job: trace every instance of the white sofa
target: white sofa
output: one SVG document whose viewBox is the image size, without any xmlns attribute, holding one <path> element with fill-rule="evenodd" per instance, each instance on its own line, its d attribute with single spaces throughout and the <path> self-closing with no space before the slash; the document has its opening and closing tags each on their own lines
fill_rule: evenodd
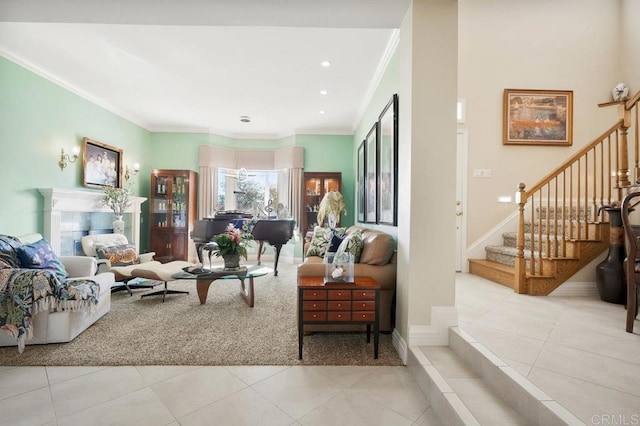
<svg viewBox="0 0 640 426">
<path fill-rule="evenodd" d="M 97 274 L 97 262 L 95 258 L 84 256 L 60 256 L 60 260 L 64 265 L 70 278 L 83 278 L 90 279 L 98 283 L 100 287 L 99 294 L 99 302 L 94 311 L 58 311 L 54 312 L 42 311 L 37 313 L 33 318 L 32 338 L 26 341 L 26 345 L 68 342 L 72 340 L 103 316 L 110 310 L 111 296 L 111 288 L 115 281 L 114 274 L 110 272 Z M 16 340 L 6 333 L 0 331 L 0 346 L 17 346 Z M 37 241 L 43 237 L 39 234 L 31 234 L 18 237 L 23 244 L 27 244 Z"/>
</svg>

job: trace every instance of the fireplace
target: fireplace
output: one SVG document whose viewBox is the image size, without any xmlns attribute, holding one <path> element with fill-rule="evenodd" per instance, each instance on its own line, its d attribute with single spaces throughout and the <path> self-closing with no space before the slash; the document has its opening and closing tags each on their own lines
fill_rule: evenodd
<svg viewBox="0 0 640 426">
<path fill-rule="evenodd" d="M 73 255 L 84 255 L 80 246 L 80 240 L 82 236 L 95 233 L 112 233 L 113 212 L 107 207 L 101 207 L 100 202 L 103 196 L 103 191 L 39 188 L 40 193 L 44 196 L 44 235 L 55 252 L 60 256 Z M 132 204 L 127 211 L 124 217 L 125 223 L 125 234 L 128 240 L 134 243 L 139 248 L 141 204 L 147 199 L 143 197 L 132 197 Z"/>
</svg>

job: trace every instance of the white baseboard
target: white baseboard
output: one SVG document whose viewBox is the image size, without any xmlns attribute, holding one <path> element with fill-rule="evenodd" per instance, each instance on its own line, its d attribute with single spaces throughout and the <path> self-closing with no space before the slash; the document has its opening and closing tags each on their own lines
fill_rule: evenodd
<svg viewBox="0 0 640 426">
<path fill-rule="evenodd" d="M 408 346 L 398 331 L 395 328 L 392 333 L 392 343 L 401 359 L 404 365 L 407 365 L 408 357 Z"/>
<path fill-rule="evenodd" d="M 598 290 L 595 282 L 565 282 L 549 294 L 549 296 L 574 297 L 590 297 L 599 296 Z"/>
<path fill-rule="evenodd" d="M 410 326 L 409 333 L 409 345 L 414 346 L 447 346 L 449 337 L 449 327 L 458 325 L 458 316 L 456 306 L 436 306 L 431 308 L 431 325 L 416 325 Z"/>
</svg>

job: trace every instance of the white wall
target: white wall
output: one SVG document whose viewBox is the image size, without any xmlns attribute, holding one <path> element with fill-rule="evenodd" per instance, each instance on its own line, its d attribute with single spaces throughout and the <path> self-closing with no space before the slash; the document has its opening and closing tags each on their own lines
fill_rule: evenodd
<svg viewBox="0 0 640 426">
<path fill-rule="evenodd" d="M 434 307 L 454 308 L 455 300 L 455 207 L 456 125 L 455 112 L 456 96 L 457 42 L 457 2 L 450 0 L 414 0 L 400 30 L 399 50 L 400 54 L 399 157 L 398 178 L 399 182 L 397 303 L 396 328 L 409 344 L 417 344 L 412 337 L 414 326 L 421 327 L 432 325 Z"/>
<path fill-rule="evenodd" d="M 621 19 L 624 23 L 622 27 L 622 48 L 620 53 L 622 68 L 622 75 L 621 79 L 626 82 L 630 89 L 630 96 L 640 91 L 640 1 L 636 0 L 622 0 L 621 15 Z"/>
<path fill-rule="evenodd" d="M 530 187 L 554 167 L 595 138 L 615 122 L 615 108 L 598 108 L 597 104 L 611 100 L 611 89 L 621 78 L 618 47 L 620 28 L 619 1 L 585 0 L 542 1 L 506 0 L 459 0 L 459 35 L 458 96 L 466 99 L 466 126 L 469 135 L 468 194 L 466 213 L 468 222 L 467 245 L 471 244 L 515 210 L 515 204 L 497 203 L 498 196 L 513 196 L 520 181 Z M 573 147 L 502 146 L 502 97 L 504 88 L 574 90 Z M 634 43 L 640 43 L 638 0 L 625 0 L 626 8 L 634 10 L 633 29 L 628 29 L 626 38 L 634 38 Z M 472 169 L 492 169 L 492 178 L 472 178 Z M 633 66 L 636 87 L 640 85 L 639 64 Z"/>
</svg>

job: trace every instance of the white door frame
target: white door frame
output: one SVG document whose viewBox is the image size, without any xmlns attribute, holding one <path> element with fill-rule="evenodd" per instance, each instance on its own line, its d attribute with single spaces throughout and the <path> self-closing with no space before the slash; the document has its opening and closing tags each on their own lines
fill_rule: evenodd
<svg viewBox="0 0 640 426">
<path fill-rule="evenodd" d="M 468 129 L 457 128 L 456 181 L 456 257 L 455 262 L 456 268 L 456 272 L 468 272 L 468 265 L 466 253 L 466 236 L 467 226 L 466 213 L 467 191 L 467 181 Z"/>
</svg>

